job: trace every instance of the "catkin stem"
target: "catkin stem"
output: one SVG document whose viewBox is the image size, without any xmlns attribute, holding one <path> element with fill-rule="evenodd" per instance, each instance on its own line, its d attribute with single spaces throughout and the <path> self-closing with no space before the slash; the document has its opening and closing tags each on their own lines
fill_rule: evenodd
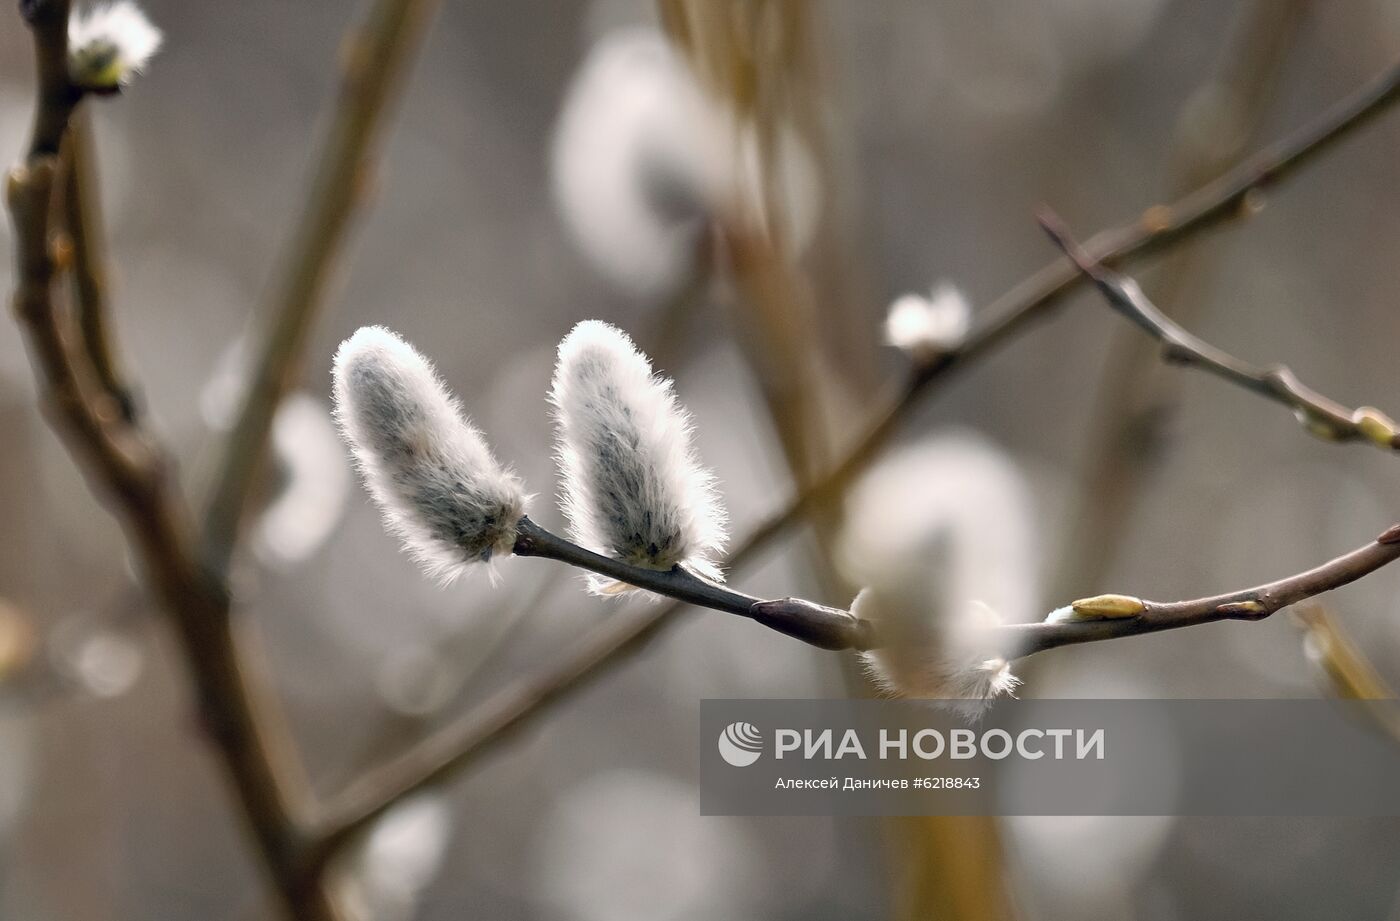
<svg viewBox="0 0 1400 921">
<path fill-rule="evenodd" d="M 678 565 L 667 570 L 653 570 L 631 565 L 586 549 L 545 529 L 525 516 L 519 522 L 514 551 L 515 555 L 552 559 L 692 605 L 746 617 L 777 631 L 825 649 L 869 649 L 873 642 L 873 626 L 847 612 L 800 599 L 765 600 L 732 590 L 702 578 Z"/>
</svg>

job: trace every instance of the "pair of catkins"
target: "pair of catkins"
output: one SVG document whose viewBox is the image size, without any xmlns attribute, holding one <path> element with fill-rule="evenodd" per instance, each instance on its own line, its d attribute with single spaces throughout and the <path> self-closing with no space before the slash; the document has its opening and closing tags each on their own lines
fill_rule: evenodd
<svg viewBox="0 0 1400 921">
<path fill-rule="evenodd" d="M 719 583 L 726 517 L 712 474 L 700 463 L 693 445 L 691 417 L 677 400 L 672 382 L 653 373 L 650 363 L 624 332 L 598 320 L 579 323 L 561 342 L 549 397 L 554 407 L 562 505 L 574 543 L 634 567 L 662 571 L 681 567 L 700 578 Z M 366 326 L 340 345 L 333 364 L 335 414 L 367 487 L 389 529 L 430 575 L 449 583 L 472 566 L 515 551 L 529 500 L 521 480 L 493 456 L 480 431 L 468 420 L 427 359 L 390 330 Z M 965 630 L 950 631 L 929 623 L 926 611 L 899 612 L 868 590 L 855 600 L 852 615 L 881 624 L 887 641 L 860 653 L 874 680 L 890 693 L 929 698 L 955 698 L 979 705 L 1016 686 L 1004 659 L 986 656 L 979 642 L 967 643 Z M 591 573 L 589 587 L 598 594 L 618 594 L 632 587 Z"/>
<path fill-rule="evenodd" d="M 657 376 L 626 334 L 600 321 L 580 322 L 560 344 L 549 399 L 554 404 L 563 506 L 575 543 L 633 566 L 664 571 L 679 565 L 706 579 L 721 581 L 718 559 L 724 545 L 726 516 L 710 472 L 699 463 L 692 442 L 690 417 L 676 399 L 671 382 Z M 364 327 L 342 344 L 335 357 L 333 373 L 337 420 L 388 528 L 430 575 L 449 583 L 474 564 L 511 553 L 529 500 L 520 478 L 498 461 L 426 359 L 411 346 L 383 327 Z M 623 587 L 602 577 L 590 576 L 590 586 L 599 593 L 614 593 Z"/>
</svg>

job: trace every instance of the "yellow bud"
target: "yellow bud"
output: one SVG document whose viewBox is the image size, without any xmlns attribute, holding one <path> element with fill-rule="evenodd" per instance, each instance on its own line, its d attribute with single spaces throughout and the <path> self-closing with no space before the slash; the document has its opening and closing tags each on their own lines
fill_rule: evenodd
<svg viewBox="0 0 1400 921">
<path fill-rule="evenodd" d="M 1135 616 L 1144 612 L 1146 608 L 1145 602 L 1139 598 L 1117 594 L 1105 594 L 1089 598 L 1072 601 L 1071 606 L 1076 615 L 1086 618 L 1114 618 Z"/>
<path fill-rule="evenodd" d="M 116 46 L 109 41 L 95 41 L 86 46 L 70 49 L 70 76 L 75 83 L 85 89 L 98 91 L 117 89 L 129 78 L 130 72 Z"/>
<path fill-rule="evenodd" d="M 1156 233 L 1170 228 L 1172 216 L 1171 209 L 1164 205 L 1155 205 L 1146 209 L 1141 218 L 1141 224 L 1145 230 Z"/>
<path fill-rule="evenodd" d="M 1355 411 L 1352 418 L 1359 432 L 1368 439 L 1383 447 L 1393 447 L 1395 436 L 1400 432 L 1395 422 L 1375 408 L 1364 405 Z"/>
<path fill-rule="evenodd" d="M 1295 419 L 1312 435 L 1320 439 L 1331 441 L 1336 441 L 1340 439 L 1342 434 L 1337 428 L 1335 424 L 1325 417 L 1316 414 L 1309 410 L 1302 408 L 1294 409 Z"/>
<path fill-rule="evenodd" d="M 1248 617 L 1261 615 L 1267 612 L 1265 605 L 1258 601 L 1253 599 L 1244 601 L 1221 604 L 1216 609 L 1218 614 L 1231 617 Z"/>
</svg>

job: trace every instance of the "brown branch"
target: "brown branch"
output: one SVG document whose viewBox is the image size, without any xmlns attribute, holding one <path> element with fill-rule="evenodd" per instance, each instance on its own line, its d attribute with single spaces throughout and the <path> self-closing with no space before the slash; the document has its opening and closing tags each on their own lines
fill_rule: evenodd
<svg viewBox="0 0 1400 921">
<path fill-rule="evenodd" d="M 39 110 L 27 160 L 9 174 L 6 192 L 15 232 L 16 262 L 15 313 L 23 329 L 51 419 L 85 469 L 94 490 L 110 504 L 176 627 L 195 688 L 202 726 L 213 741 L 242 804 L 244 817 L 289 909 L 302 919 L 332 921 L 336 916 L 319 885 L 300 873 L 298 828 L 279 780 L 280 755 L 267 747 L 247 697 L 233 648 L 227 587 L 208 575 L 195 552 L 193 522 L 177 491 L 169 459 L 145 431 L 128 420 L 105 398 L 83 351 L 72 346 L 54 294 L 56 268 L 50 245 L 60 146 L 79 94 L 67 87 L 67 0 L 44 0 L 31 13 L 39 75 Z"/>
<path fill-rule="evenodd" d="M 1365 440 L 1391 450 L 1400 450 L 1400 427 L 1373 407 L 1350 409 L 1302 384 L 1287 366 L 1257 367 L 1215 347 L 1181 328 L 1165 315 L 1148 299 L 1136 281 L 1101 265 L 1073 240 L 1058 218 L 1046 210 L 1039 218 L 1043 227 L 1058 246 L 1074 261 L 1080 271 L 1092 280 L 1111 306 L 1161 343 L 1163 358 L 1169 362 L 1196 367 L 1292 409 L 1299 422 L 1311 433 L 1333 441 Z"/>
<path fill-rule="evenodd" d="M 418 746 L 366 774 L 329 805 L 318 825 L 319 859 L 325 860 L 402 798 L 442 780 L 501 743 L 552 704 L 584 686 L 609 666 L 640 650 L 681 612 L 682 603 L 619 612 L 591 631 L 548 666 L 505 687 L 477 707 L 421 742 Z M 1117 262 L 1163 249 L 1243 213 L 1240 205 L 1255 190 L 1279 183 L 1400 98 L 1399 64 L 1297 134 L 1254 157 L 1239 168 L 1170 204 L 1149 209 L 1138 222 L 1097 235 L 1087 248 L 1101 262 Z M 991 317 L 969 336 L 962 348 L 920 368 L 900 386 L 838 465 L 753 531 L 730 554 L 730 565 L 737 567 L 752 560 L 818 505 L 836 495 L 869 463 L 933 384 L 985 355 L 1053 307 L 1083 278 L 1068 259 L 1050 264 L 1016 286 L 987 309 Z"/>
<path fill-rule="evenodd" d="M 227 586 L 207 572 L 196 552 L 194 523 L 175 486 L 171 462 L 142 429 L 126 421 L 101 395 L 81 354 L 69 341 L 54 298 L 55 266 L 49 249 L 50 221 L 58 158 L 41 153 L 9 173 L 7 196 L 14 223 L 18 271 L 13 305 L 26 338 L 52 420 L 80 461 L 95 492 L 113 508 L 174 625 L 195 690 L 202 725 L 219 753 L 265 864 L 292 914 L 307 921 L 334 921 L 336 914 L 318 883 L 301 872 L 299 826 L 281 781 L 286 756 L 269 748 L 248 696 L 234 650 Z"/>
<path fill-rule="evenodd" d="M 1258 621 L 1292 604 L 1344 586 L 1400 558 L 1400 525 L 1396 525 L 1360 548 L 1306 572 L 1241 591 L 1186 601 L 1166 602 L 1126 599 L 1138 613 L 1069 622 L 1008 625 L 999 628 L 1004 640 L 1003 648 L 1013 655 L 1024 656 L 1061 646 L 1131 636 L 1227 620 Z M 1089 606 L 1086 602 L 1076 602 L 1074 607 Z"/>
<path fill-rule="evenodd" d="M 229 589 L 221 574 L 206 567 L 191 513 L 175 481 L 171 459 L 129 411 L 106 328 L 95 212 L 86 210 L 82 172 L 62 169 L 58 153 L 67 145 L 69 162 L 81 168 L 86 153 L 68 129 L 82 92 L 69 83 L 67 69 L 68 0 L 34 0 L 23 7 L 34 34 L 38 71 L 37 114 L 26 162 L 8 175 L 7 198 L 15 228 L 16 266 L 15 312 L 24 331 L 47 408 L 98 495 L 112 507 L 176 630 L 195 691 L 201 720 L 238 795 L 246 821 L 288 914 L 304 921 L 336 921 L 338 914 L 320 878 L 321 865 L 309 866 L 301 807 L 287 788 L 297 772 L 288 753 L 277 747 L 272 717 L 258 710 L 258 700 L 238 655 Z M 312 312 L 301 304 L 313 302 L 364 168 L 361 152 L 392 75 L 400 69 L 410 37 L 417 35 L 432 3 L 421 0 L 381 0 L 354 42 L 328 167 L 318 180 L 311 225 L 302 242 L 306 275 L 294 275 L 288 300 L 294 320 L 279 314 L 283 335 L 263 364 L 277 380 L 250 398 L 252 427 L 265 426 L 288 379 Z M 81 306 L 81 347 L 72 340 L 55 294 L 56 270 L 50 221 L 62 187 L 78 270 L 74 288 Z"/>
<path fill-rule="evenodd" d="M 67 0 L 22 0 L 20 8 L 33 33 L 36 50 L 36 78 L 37 100 L 27 159 L 58 155 L 73 110 L 84 94 L 69 81 L 67 65 L 67 27 L 71 1 Z"/>
<path fill-rule="evenodd" d="M 108 285 L 102 219 L 90 121 L 80 110 L 72 120 L 62 153 L 65 183 L 62 194 L 65 227 L 72 250 L 72 277 L 75 304 L 84 350 L 103 391 L 115 401 L 119 412 L 128 421 L 134 420 L 138 409 L 136 396 L 127 382 L 109 325 Z"/>
<path fill-rule="evenodd" d="M 385 752 L 396 752 L 408 748 L 436 725 L 443 714 L 457 712 L 476 698 L 484 666 L 497 659 L 497 654 L 533 623 L 530 615 L 544 607 L 567 584 L 572 590 L 573 574 L 561 567 L 551 578 L 540 578 L 529 593 L 498 609 L 485 612 L 485 617 L 474 617 L 450 631 L 434 645 L 439 661 L 460 664 L 451 676 L 453 685 L 448 694 L 428 708 L 406 712 L 393 706 L 378 718 L 366 737 L 325 782 L 329 789 L 342 789 L 383 758 Z"/>
<path fill-rule="evenodd" d="M 681 605 L 639 607 L 619 612 L 585 633 L 571 648 L 547 668 L 512 681 L 463 716 L 423 740 L 409 750 L 368 771 L 327 805 L 314 838 L 318 845 L 312 861 L 323 864 L 400 800 L 455 774 L 468 761 L 507 741 L 515 731 L 528 725 L 529 719 L 584 685 L 588 678 L 602 674 L 603 666 L 641 648 L 656 635 L 658 626 L 674 617 Z"/>
<path fill-rule="evenodd" d="M 205 520 L 204 539 L 211 564 L 222 571 L 234 553 L 247 503 L 262 470 L 268 434 L 278 406 L 300 376 L 308 337 L 326 298 L 327 286 L 356 214 L 372 183 L 374 142 L 421 37 L 438 6 L 438 0 L 375 0 L 363 21 L 347 37 L 343 46 L 340 94 L 303 213 L 275 275 L 265 320 L 268 326 L 239 416 L 229 437 L 214 484 Z"/>
<path fill-rule="evenodd" d="M 826 650 L 869 649 L 874 645 L 874 628 L 871 623 L 857 618 L 848 611 L 830 608 L 797 598 L 762 600 L 701 578 L 679 565 L 665 571 L 642 568 L 592 552 L 550 532 L 525 517 L 519 523 L 519 535 L 512 550 L 516 556 L 535 556 L 563 562 L 690 605 L 738 615 L 789 636 Z"/>
</svg>

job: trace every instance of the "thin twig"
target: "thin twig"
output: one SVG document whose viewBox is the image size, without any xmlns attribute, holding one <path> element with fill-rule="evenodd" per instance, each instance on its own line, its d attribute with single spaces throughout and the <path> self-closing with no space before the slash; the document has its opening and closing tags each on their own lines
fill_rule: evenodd
<svg viewBox="0 0 1400 921">
<path fill-rule="evenodd" d="M 1009 625 L 998 628 L 1004 639 L 1003 648 L 1012 655 L 1024 656 L 1061 646 L 1144 634 L 1226 620 L 1258 621 L 1285 607 L 1348 584 L 1400 558 L 1400 525 L 1396 525 L 1362 547 L 1311 570 L 1276 581 L 1240 591 L 1186 601 L 1160 602 L 1140 600 L 1140 612 L 1131 615 L 1060 623 L 1042 623 Z"/>
<path fill-rule="evenodd" d="M 1063 536 L 1050 544 L 1060 547 L 1051 597 L 1063 597 L 1100 582 L 1113 565 L 1148 474 L 1167 446 L 1167 425 L 1180 377 L 1151 362 L 1155 343 L 1129 328 L 1115 329 L 1094 392 L 1078 482 L 1093 487 L 1081 489 L 1067 518 Z M 1180 110 L 1168 160 L 1167 194 L 1178 195 L 1216 178 L 1241 161 L 1254 143 L 1286 69 L 1283 64 L 1296 47 L 1312 0 L 1254 0 L 1240 5 L 1216 69 L 1189 96 Z M 1191 294 L 1220 255 L 1218 248 L 1188 244 L 1173 251 L 1154 268 L 1153 299 L 1188 328 L 1211 302 Z"/>
<path fill-rule="evenodd" d="M 457 665 L 447 677 L 451 685 L 440 698 L 433 700 L 430 706 L 408 712 L 395 707 L 388 707 L 368 732 L 355 753 L 347 756 L 335 776 L 324 781 L 332 789 L 340 789 L 380 760 L 385 752 L 399 751 L 412 746 L 439 723 L 443 714 L 457 712 L 475 697 L 485 665 L 496 660 L 498 652 L 519 637 L 533 621 L 531 616 L 546 605 L 573 578 L 569 570 L 561 568 L 554 578 L 540 578 L 526 596 L 500 608 L 475 612 L 470 624 L 451 630 L 433 646 L 437 662 Z"/>
<path fill-rule="evenodd" d="M 104 234 L 90 119 L 80 110 L 72 120 L 62 153 L 65 166 L 65 183 L 63 191 L 64 223 L 72 249 L 72 275 L 75 305 L 84 348 L 101 387 L 116 402 L 118 410 L 127 421 L 133 421 L 138 410 L 137 399 L 126 380 L 109 323 L 110 315 Z"/>
<path fill-rule="evenodd" d="M 327 807 L 318 825 L 322 860 L 350 840 L 403 797 L 442 780 L 502 742 L 553 703 L 583 687 L 606 667 L 645 647 L 684 607 L 678 603 L 618 613 L 580 638 L 579 642 L 537 673 L 515 681 L 410 750 L 369 772 Z M 1151 207 L 1138 222 L 1097 235 L 1086 248 L 1101 262 L 1121 261 L 1165 248 L 1243 213 L 1240 206 L 1253 190 L 1279 183 L 1400 98 L 1399 64 L 1294 136 L 1266 150 L 1229 174 L 1168 205 Z M 987 309 L 992 318 L 977 328 L 961 349 L 917 370 L 885 404 L 839 465 L 752 532 L 730 554 L 731 567 L 753 561 L 820 501 L 838 493 L 877 453 L 931 385 L 980 358 L 1046 312 L 1083 279 L 1073 264 L 1066 259 L 1051 263 L 1015 287 Z"/>
<path fill-rule="evenodd" d="M 1391 450 L 1400 450 L 1400 427 L 1373 407 L 1350 409 L 1302 384 L 1291 370 L 1282 364 L 1261 368 L 1237 358 L 1187 332 L 1167 317 L 1149 300 L 1135 280 L 1103 266 L 1074 241 L 1055 214 L 1045 210 L 1039 221 L 1051 238 L 1095 284 L 1111 306 L 1161 343 L 1163 358 L 1169 362 L 1196 367 L 1292 409 L 1299 422 L 1311 433 L 1333 441 L 1363 440 Z"/>
<path fill-rule="evenodd" d="M 372 182 L 374 142 L 421 37 L 438 5 L 438 0 L 376 0 L 361 23 L 347 36 L 342 49 L 340 94 L 305 209 L 275 275 L 265 320 L 268 326 L 239 416 L 230 435 L 214 483 L 205 521 L 204 538 L 211 565 L 225 570 L 235 549 L 248 500 L 262 469 L 267 439 L 278 406 L 300 377 L 308 337 L 326 297 L 326 288 L 358 207 L 366 200 Z"/>
<path fill-rule="evenodd" d="M 868 649 L 874 645 L 874 629 L 870 622 L 858 619 L 849 612 L 794 598 L 764 600 L 740 593 L 702 578 L 679 565 L 664 571 L 638 567 L 592 552 L 550 532 L 526 517 L 521 519 L 514 552 L 518 556 L 535 556 L 556 560 L 603 575 L 622 583 L 651 591 L 687 604 L 746 617 L 781 633 L 827 650 Z"/>
</svg>

